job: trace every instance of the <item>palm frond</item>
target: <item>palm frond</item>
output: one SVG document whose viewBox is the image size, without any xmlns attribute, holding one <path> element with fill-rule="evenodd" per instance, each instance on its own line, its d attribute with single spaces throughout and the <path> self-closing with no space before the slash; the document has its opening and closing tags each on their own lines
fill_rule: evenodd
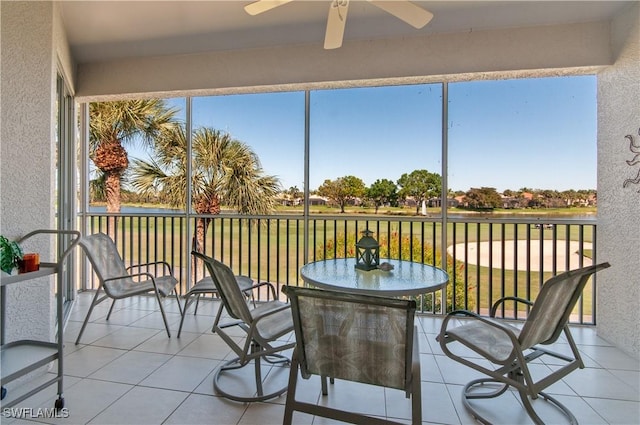
<svg viewBox="0 0 640 425">
<path fill-rule="evenodd" d="M 276 203 L 275 198 L 280 189 L 279 180 L 274 176 L 265 176 L 258 157 L 248 145 L 232 138 L 229 134 L 215 129 L 204 127 L 194 131 L 192 139 L 192 158 L 187 158 L 186 139 L 184 126 L 177 126 L 170 132 L 165 132 L 155 145 L 155 159 L 148 162 L 135 159 L 132 179 L 137 182 L 134 186 L 140 190 L 150 190 L 161 191 L 171 205 L 183 205 L 186 197 L 186 178 L 187 164 L 191 159 L 192 198 L 196 211 L 203 213 L 218 213 L 221 204 L 246 214 L 267 214 L 273 211 Z"/>
</svg>

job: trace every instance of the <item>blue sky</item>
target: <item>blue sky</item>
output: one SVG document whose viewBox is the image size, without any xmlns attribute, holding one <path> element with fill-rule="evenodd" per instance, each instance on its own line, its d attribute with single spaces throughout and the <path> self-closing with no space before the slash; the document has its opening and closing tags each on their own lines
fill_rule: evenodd
<svg viewBox="0 0 640 425">
<path fill-rule="evenodd" d="M 596 189 L 596 76 L 580 76 L 517 80 L 481 81 L 449 84 L 448 149 L 449 187 L 454 190 L 467 190 L 472 187 L 490 186 L 499 190 L 527 188 L 538 189 Z M 351 175 L 361 178 L 368 185 L 381 178 L 395 181 L 403 174 L 420 168 L 442 174 L 442 89 L 440 84 L 311 91 L 310 102 L 310 187 L 313 191 L 325 180 Z M 250 145 L 260 158 L 265 172 L 279 177 L 283 188 L 304 187 L 304 92 L 272 93 L 203 97 L 193 98 L 193 127 L 207 126 L 226 131 L 236 138 Z M 170 105 L 184 108 L 185 99 L 170 99 Z"/>
</svg>

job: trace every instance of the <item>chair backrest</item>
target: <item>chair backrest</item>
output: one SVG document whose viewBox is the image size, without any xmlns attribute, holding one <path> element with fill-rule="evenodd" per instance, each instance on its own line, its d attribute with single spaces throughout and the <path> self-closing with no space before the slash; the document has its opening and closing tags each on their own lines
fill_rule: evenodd
<svg viewBox="0 0 640 425">
<path fill-rule="evenodd" d="M 93 269 L 99 280 L 104 286 L 105 292 L 110 295 L 117 296 L 119 292 L 134 283 L 132 278 L 126 278 L 105 282 L 105 280 L 127 275 L 129 274 L 113 240 L 107 235 L 103 233 L 95 234 L 84 236 L 80 239 L 79 244 L 83 249 L 87 257 L 92 265 Z"/>
<path fill-rule="evenodd" d="M 282 289 L 290 298 L 301 374 L 305 379 L 312 375 L 317 375 L 405 390 L 411 386 L 411 362 L 413 351 L 414 320 L 416 305 L 415 301 L 344 293 L 325 290 L 288 286 Z"/>
<path fill-rule="evenodd" d="M 609 263 L 603 263 L 565 272 L 551 278 L 544 283 L 537 297 L 519 336 L 519 340 L 522 348 L 526 349 L 538 344 L 551 344 L 557 339 L 567 322 L 587 282 L 592 274 L 610 266 Z"/>
<path fill-rule="evenodd" d="M 247 301 L 240 288 L 233 272 L 228 266 L 212 258 L 202 254 L 196 251 L 192 251 L 192 255 L 204 262 L 223 302 L 225 308 L 228 314 L 235 319 L 241 320 L 249 324 L 253 321 Z"/>
</svg>

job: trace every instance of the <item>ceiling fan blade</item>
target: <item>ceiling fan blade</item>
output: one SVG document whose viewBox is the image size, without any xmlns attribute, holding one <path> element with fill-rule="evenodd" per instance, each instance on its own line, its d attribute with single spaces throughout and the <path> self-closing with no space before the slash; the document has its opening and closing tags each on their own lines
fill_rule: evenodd
<svg viewBox="0 0 640 425">
<path fill-rule="evenodd" d="M 324 45 L 324 49 L 333 49 L 341 47 L 343 40 L 344 32 L 349 4 L 348 0 L 332 0 L 330 7 L 327 22 Z"/>
<path fill-rule="evenodd" d="M 369 2 L 402 20 L 414 27 L 420 29 L 430 22 L 433 17 L 432 13 L 414 4 L 407 0 L 386 1 L 378 0 L 368 0 Z"/>
<path fill-rule="evenodd" d="M 244 8 L 247 13 L 251 15 L 256 15 L 265 12 L 282 5 L 288 3 L 293 0 L 259 0 L 245 6 Z"/>
</svg>

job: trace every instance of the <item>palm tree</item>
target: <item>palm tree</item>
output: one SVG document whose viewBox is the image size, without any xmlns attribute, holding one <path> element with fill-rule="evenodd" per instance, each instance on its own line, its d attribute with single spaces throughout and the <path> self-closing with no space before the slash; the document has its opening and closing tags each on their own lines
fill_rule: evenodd
<svg viewBox="0 0 640 425">
<path fill-rule="evenodd" d="M 176 124 L 174 117 L 177 110 L 167 108 L 163 100 L 153 99 L 146 100 L 132 100 L 91 103 L 89 111 L 90 118 L 89 125 L 90 158 L 102 174 L 97 181 L 103 181 L 103 191 L 109 213 L 119 213 L 121 206 L 121 184 L 122 178 L 129 165 L 128 155 L 125 146 L 139 141 L 152 146 L 155 139 L 173 128 Z"/>
<path fill-rule="evenodd" d="M 191 183 L 191 199 L 194 212 L 198 214 L 214 215 L 219 214 L 223 205 L 234 209 L 241 214 L 267 214 L 272 212 L 276 205 L 276 197 L 280 189 L 280 182 L 275 176 L 264 175 L 258 156 L 243 142 L 233 139 L 229 134 L 210 128 L 199 128 L 193 133 L 192 142 Z M 162 193 L 166 202 L 174 207 L 184 208 L 187 190 L 187 138 L 183 126 L 179 126 L 170 134 L 156 142 L 154 159 L 150 161 L 135 159 L 131 177 L 133 187 L 142 194 Z M 191 248 L 199 252 L 203 252 L 205 238 L 211 218 L 201 217 L 197 220 Z"/>
</svg>

